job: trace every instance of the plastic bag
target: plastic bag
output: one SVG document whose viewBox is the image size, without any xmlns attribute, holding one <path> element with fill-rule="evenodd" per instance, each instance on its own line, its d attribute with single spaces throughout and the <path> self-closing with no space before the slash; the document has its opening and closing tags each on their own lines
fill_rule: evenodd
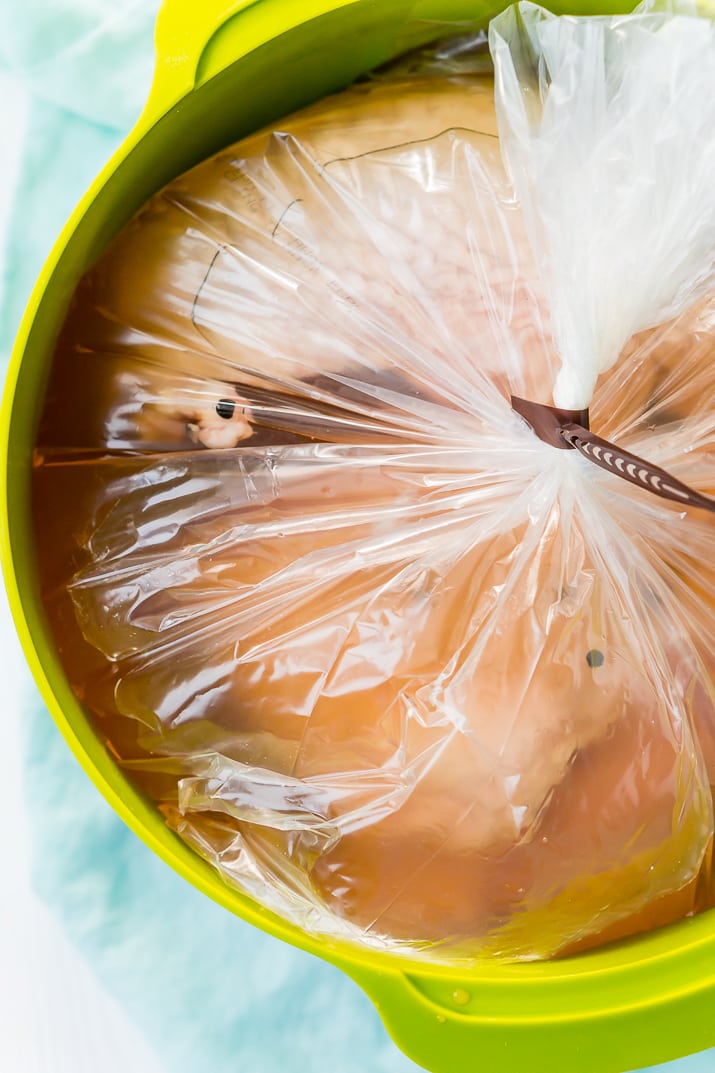
<svg viewBox="0 0 715 1073">
<path fill-rule="evenodd" d="M 674 505 L 539 439 L 511 406 L 512 395 L 547 404 L 557 383 L 561 405 L 590 408 L 593 430 L 707 494 L 715 492 L 712 352 L 715 318 L 706 245 L 691 246 L 694 211 L 706 230 L 715 219 L 701 173 L 710 161 L 690 144 L 714 108 L 704 91 L 715 53 L 710 23 L 662 15 L 590 20 L 558 19 L 526 4 L 492 24 L 498 108 L 517 198 L 501 162 L 489 79 L 448 55 L 354 88 L 226 151 L 175 182 L 148 204 L 81 284 L 59 344 L 39 439 L 35 507 L 47 605 L 67 671 L 112 748 L 180 834 L 239 887 L 308 929 L 437 957 L 544 957 L 676 919 L 711 903 L 715 721 L 712 514 Z M 659 165 L 640 171 L 647 124 L 685 165 L 691 197 L 673 203 L 689 225 L 670 218 Z M 530 88 L 527 46 L 540 60 L 543 118 Z M 656 248 L 638 183 L 663 214 Z M 649 111 L 653 50 L 669 63 Z M 634 226 L 607 235 L 610 197 Z M 576 204 L 584 211 L 580 232 L 561 236 L 558 213 L 572 226 Z M 638 139 L 629 143 L 627 108 L 636 96 Z M 648 259 L 660 306 L 635 269 Z M 46 524 L 71 497 L 76 518 Z M 691 111 L 688 128 L 680 126 L 682 79 Z M 546 196 L 556 174 L 561 197 Z"/>
<path fill-rule="evenodd" d="M 715 101 L 707 89 L 715 80 L 715 37 L 709 20 L 647 12 L 634 19 L 559 19 L 527 2 L 509 10 L 491 24 L 490 39 L 498 79 L 497 104 L 504 152 L 514 189 L 524 211 L 552 319 L 553 340 L 563 364 L 552 393 L 557 407 L 576 408 L 589 405 L 599 374 L 611 368 L 632 335 L 680 315 L 715 285 L 715 190 L 711 178 L 715 164 Z"/>
</svg>

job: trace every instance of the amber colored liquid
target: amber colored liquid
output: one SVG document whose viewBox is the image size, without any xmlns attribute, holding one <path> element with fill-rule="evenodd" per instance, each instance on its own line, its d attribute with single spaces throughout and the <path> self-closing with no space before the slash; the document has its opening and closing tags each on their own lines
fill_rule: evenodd
<svg viewBox="0 0 715 1073">
<path fill-rule="evenodd" d="M 35 536 L 43 599 L 64 671 L 107 748 L 170 822 L 217 855 L 240 843 L 266 871 L 292 870 L 323 904 L 364 931 L 400 940 L 449 945 L 457 953 L 485 952 L 531 957 L 578 950 L 669 922 L 713 904 L 710 782 L 715 781 L 715 694 L 713 684 L 715 574 L 705 553 L 680 551 L 663 574 L 686 609 L 702 664 L 679 709 L 665 700 L 670 663 L 684 671 L 679 649 L 658 621 L 651 628 L 664 665 L 643 668 L 638 643 L 614 612 L 614 595 L 578 526 L 565 538 L 556 507 L 540 531 L 524 522 L 447 554 L 458 538 L 434 528 L 435 568 L 421 576 L 400 564 L 357 560 L 352 572 L 326 566 L 339 541 L 329 527 L 300 530 L 301 517 L 343 512 L 342 542 L 358 544 L 397 497 L 423 536 L 439 515 L 435 490 L 383 470 L 298 479 L 261 514 L 226 461 L 198 448 L 178 407 L 196 410 L 196 394 L 221 392 L 220 342 L 230 345 L 230 331 L 197 334 L 188 315 L 207 274 L 199 257 L 184 281 L 167 255 L 187 228 L 165 204 L 145 221 L 131 265 L 108 262 L 79 294 L 59 346 L 40 431 L 33 488 Z M 605 437 L 674 428 L 712 409 L 711 348 L 696 331 L 639 340 L 598 389 L 591 424 Z M 273 444 L 307 448 L 312 442 L 410 444 L 395 431 L 399 407 L 377 406 L 369 421 L 353 368 L 350 385 L 331 403 L 311 397 L 298 422 L 291 409 L 308 380 L 293 374 L 271 407 L 265 384 L 244 385 L 257 419 L 257 434 L 236 456 Z M 203 753 L 284 777 L 282 796 L 261 785 L 243 813 L 227 814 L 207 777 L 194 792 L 204 803 L 182 816 L 177 781 Z M 119 549 L 133 528 L 147 568 L 127 581 L 97 579 L 102 553 Z M 286 535 L 221 542 L 251 520 L 271 521 L 271 512 L 286 523 Z M 502 629 L 489 626 L 490 599 L 507 590 L 515 563 L 524 566 Z M 562 602 L 560 565 L 567 560 L 585 588 L 570 613 Z M 241 617 L 238 596 L 248 601 L 266 585 L 278 611 Z M 290 820 L 270 826 L 248 818 L 258 803 Z M 452 660 L 455 665 L 447 694 L 434 698 L 429 689 Z M 429 393 L 406 377 L 388 385 L 422 402 Z M 152 582 L 153 554 L 163 552 L 177 569 Z M 535 395 L 549 382 L 550 371 L 534 360 L 529 372 Z M 170 483 L 161 466 L 188 459 L 192 472 Z M 206 198 L 216 175 L 205 165 L 194 196 Z M 358 433 L 345 432 L 345 409 L 362 406 Z M 140 342 L 121 324 L 125 311 L 138 310 Z M 143 492 L 128 504 L 130 477 L 149 474 Z M 211 247 L 205 255 L 219 280 L 230 271 Z M 449 704 L 465 718 L 461 730 L 439 716 Z M 322 370 L 310 383 L 315 391 L 339 383 Z M 294 567 L 319 552 L 326 557 L 301 574 Z M 69 592 L 73 579 L 93 573 L 92 585 Z M 191 622 L 209 628 L 206 642 L 191 637 Z M 712 443 L 694 447 L 712 465 Z M 641 361 L 646 348 L 658 348 L 659 361 Z M 466 94 L 458 105 L 472 116 L 474 100 Z M 118 303 L 111 317 L 101 312 L 112 294 Z M 496 391 L 507 395 L 509 384 L 495 376 Z M 323 830 L 310 828 L 312 814 L 322 816 Z M 534 622 L 553 614 L 548 632 Z M 586 659 L 602 646 L 603 664 Z M 131 549 L 113 567 L 134 562 Z M 341 837 L 324 836 L 332 822 Z M 184 640 L 162 655 L 162 644 Z"/>
<path fill-rule="evenodd" d="M 403 940 L 468 942 L 475 935 L 499 952 L 518 954 L 559 949 L 558 934 L 579 934 L 580 922 L 611 904 L 641 905 L 598 933 L 594 928 L 576 949 L 655 926 L 712 904 L 708 863 L 678 890 L 658 894 L 698 839 L 705 807 L 703 799 L 691 799 L 674 834 L 671 819 L 683 796 L 674 749 L 643 683 L 628 670 L 624 680 L 581 687 L 582 724 L 566 731 L 549 716 L 554 700 L 572 687 L 554 672 L 537 680 L 527 712 L 543 735 L 538 751 L 532 748 L 533 730 L 525 724 L 505 739 L 498 724 L 480 726 L 481 744 L 504 754 L 527 781 L 524 800 L 542 803 L 525 839 L 517 838 L 499 782 L 478 749 L 460 736 L 453 739 L 405 803 L 315 855 L 313 843 L 210 812 L 192 818 L 193 828 L 224 840 L 232 830 L 250 845 L 282 854 L 307 875 L 313 888 L 331 909 L 364 929 Z M 235 670 L 230 689 L 217 704 L 191 718 L 193 748 L 213 748 L 242 761 L 262 765 L 298 779 L 385 767 L 404 727 L 396 704 L 407 673 L 426 681 L 449 653 L 458 606 L 475 599 L 473 577 L 479 576 L 484 589 L 498 582 L 499 571 L 483 551 L 458 563 L 442 603 L 431 607 L 428 645 L 380 685 L 338 691 L 337 701 L 325 696 L 314 704 L 310 717 L 290 715 L 291 704 L 300 712 L 306 686 L 299 674 L 278 679 L 258 662 Z M 140 711 L 119 710 L 116 690 L 127 667 L 110 661 L 82 638 L 66 581 L 83 566 L 82 540 L 90 519 L 101 519 L 108 482 L 144 461 L 125 459 L 63 461 L 51 454 L 36 468 L 34 503 L 38 552 L 45 603 L 63 665 L 79 699 L 89 710 L 99 734 L 117 759 L 129 760 L 185 749 L 189 739 L 167 729 L 165 744 Z M 522 690 L 507 683 L 520 670 L 494 655 L 475 681 L 475 707 L 485 691 L 495 694 L 500 711 Z M 286 633 L 308 629 L 311 618 L 355 597 L 349 584 L 318 595 L 280 624 Z M 167 771 L 134 773 L 140 786 L 171 817 L 177 818 L 176 776 Z M 426 754 L 444 735 L 443 727 L 413 727 L 408 744 L 413 759 Z M 375 804 L 370 787 L 357 787 L 346 807 L 335 798 L 334 813 Z M 230 569 L 237 583 L 256 582 L 257 559 L 237 560 Z M 516 626 L 507 642 L 517 654 L 528 651 L 527 625 Z M 622 844 L 644 830 L 627 866 L 618 863 Z M 588 652 L 592 626 L 583 619 L 575 645 Z M 288 540 L 280 551 L 288 562 L 306 549 Z M 541 548 L 543 570 L 548 577 L 554 548 Z M 162 682 L 143 686 L 159 706 Z M 632 699 L 614 717 L 623 689 Z M 667 840 L 668 853 L 654 850 Z"/>
</svg>

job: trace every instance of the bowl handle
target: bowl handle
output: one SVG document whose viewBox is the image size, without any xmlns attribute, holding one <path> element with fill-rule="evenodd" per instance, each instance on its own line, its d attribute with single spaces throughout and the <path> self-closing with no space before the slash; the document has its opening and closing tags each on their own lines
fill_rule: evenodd
<svg viewBox="0 0 715 1073">
<path fill-rule="evenodd" d="M 197 85 L 202 55 L 212 38 L 237 15 L 261 2 L 261 0 L 164 0 L 158 13 L 155 31 L 155 66 L 153 82 L 144 113 L 145 118 L 158 117 L 164 114 Z"/>
<path fill-rule="evenodd" d="M 555 1010 L 569 1010 L 566 992 L 573 988 L 566 972 L 553 988 L 549 979 L 543 980 L 526 970 L 527 981 L 514 976 L 509 981 L 487 973 L 477 977 L 456 969 L 445 974 L 401 972 L 388 964 L 382 967 L 377 959 L 372 965 L 335 962 L 365 991 L 374 1004 L 389 1035 L 401 1051 L 429 1073 L 515 1073 L 526 1069 L 538 1073 L 573 1073 L 576 1054 L 581 1073 L 611 1073 L 638 1065 L 648 1049 L 649 1064 L 660 1061 L 658 1048 L 648 1047 L 641 1022 L 620 1029 L 618 1017 L 605 1021 L 597 1008 L 593 1017 L 555 1017 Z M 634 1029 L 631 1043 L 623 1043 L 629 1027 Z"/>
<path fill-rule="evenodd" d="M 436 975 L 401 971 L 376 959 L 372 965 L 336 962 L 367 994 L 375 1006 L 388 1033 L 403 1053 L 430 1073 L 485 1073 L 489 1071 L 512 1073 L 517 1070 L 531 1069 L 543 1073 L 545 1067 L 536 1060 L 549 1053 L 549 1073 L 573 1073 L 573 1056 L 557 1033 L 552 1032 L 545 1051 L 543 1044 L 543 1026 L 523 1024 L 508 1003 L 500 1010 L 499 983 L 489 979 L 478 979 L 458 969 Z M 527 1001 L 534 998 L 538 987 L 523 987 L 526 1011 L 537 1012 L 539 1003 Z M 586 1060 L 585 1073 L 595 1073 Z M 600 1070 L 615 1068 L 605 1065 Z"/>
<path fill-rule="evenodd" d="M 385 1028 L 395 1044 L 413 1061 L 431 1073 L 476 1073 L 480 1071 L 501 1069 L 508 1073 L 518 1067 L 509 1063 L 503 1064 L 503 1048 L 494 1048 L 490 1033 L 482 1034 L 479 1020 L 470 1015 L 471 995 L 467 982 L 460 984 L 458 980 L 427 980 L 388 968 L 381 972 L 377 962 L 372 968 L 341 964 L 341 968 L 364 990 L 376 1007 Z M 529 1068 L 528 1059 L 521 1068 Z"/>
</svg>

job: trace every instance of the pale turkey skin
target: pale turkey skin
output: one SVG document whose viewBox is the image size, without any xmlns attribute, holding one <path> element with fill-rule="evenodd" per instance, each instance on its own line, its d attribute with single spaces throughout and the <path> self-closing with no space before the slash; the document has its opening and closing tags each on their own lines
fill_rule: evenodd
<svg viewBox="0 0 715 1073">
<path fill-rule="evenodd" d="M 59 345 L 40 442 L 55 447 L 136 452 L 136 482 L 122 476 L 95 497 L 78 541 L 92 555 L 69 583 L 83 637 L 107 658 L 117 714 L 142 722 L 147 753 L 179 757 L 183 818 L 197 831 L 221 813 L 245 842 L 288 860 L 335 915 L 378 937 L 526 957 L 549 956 L 575 944 L 663 923 L 698 908 L 713 822 L 708 780 L 715 781 L 715 725 L 710 636 L 715 579 L 707 562 L 694 582 L 680 559 L 665 571 L 660 604 L 647 585 L 635 585 L 624 608 L 595 554 L 585 517 L 554 509 L 443 547 L 431 572 L 397 556 L 377 566 L 323 567 L 315 556 L 376 538 L 394 496 L 417 529 L 432 522 L 435 507 L 404 445 L 443 443 L 464 449 L 507 409 L 511 392 L 548 403 L 557 363 L 525 239 L 503 183 L 490 80 L 415 76 L 406 83 L 366 83 L 283 122 L 278 135 L 257 134 L 177 180 L 138 215 L 80 286 Z M 699 406 L 704 428 L 712 409 L 702 391 L 710 324 L 703 312 L 655 338 L 663 361 L 642 367 L 627 353 L 595 399 L 592 427 L 604 435 L 645 436 L 651 424 L 674 430 Z M 381 468 L 326 466 L 299 452 L 322 443 L 393 446 L 410 480 Z M 232 450 L 253 463 L 265 443 L 287 444 L 296 454 L 280 461 L 275 486 L 244 495 L 231 471 Z M 695 642 L 668 639 L 668 585 L 699 601 L 702 630 Z M 464 204 L 453 192 L 477 154 L 480 213 L 464 231 Z M 266 801 L 258 770 L 285 777 L 284 791 Z M 265 524 L 273 516 L 286 522 L 281 538 L 256 530 L 234 540 L 243 527 Z M 252 616 L 241 606 L 266 591 L 278 608 Z M 650 599 L 652 622 L 634 635 L 629 621 Z M 210 644 L 187 635 L 192 616 L 210 624 Z M 328 513 L 341 521 L 301 531 L 299 520 Z M 684 383 L 659 407 L 659 384 L 680 375 Z M 368 239 L 353 226 L 363 212 L 381 224 Z M 164 457 L 186 459 L 186 471 L 167 480 Z M 70 369 L 81 389 L 68 399 L 61 393 Z M 711 461 L 712 437 L 690 452 Z M 189 505 L 164 508 L 178 488 Z M 166 510 L 166 533 L 148 522 Z M 203 775 L 207 753 L 217 758 L 209 778 Z M 622 375 L 628 390 L 608 389 Z"/>
</svg>

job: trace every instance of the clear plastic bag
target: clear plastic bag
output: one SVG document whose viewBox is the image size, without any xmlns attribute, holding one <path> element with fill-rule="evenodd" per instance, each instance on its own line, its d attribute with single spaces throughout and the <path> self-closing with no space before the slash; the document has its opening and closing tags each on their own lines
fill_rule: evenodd
<svg viewBox="0 0 715 1073">
<path fill-rule="evenodd" d="M 59 344 L 39 439 L 35 507 L 47 605 L 71 679 L 115 752 L 184 838 L 241 888 L 308 929 L 437 957 L 544 957 L 657 925 L 710 905 L 715 767 L 713 515 L 667 502 L 540 440 L 510 405 L 512 396 L 558 405 L 589 408 L 593 430 L 706 494 L 715 492 L 712 266 L 694 220 L 711 236 L 715 215 L 702 174 L 710 159 L 692 145 L 715 107 L 696 93 L 715 56 L 710 23 L 665 15 L 593 20 L 559 19 L 523 4 L 492 24 L 498 108 L 512 180 L 502 165 L 489 77 L 454 44 L 290 118 L 278 132 L 258 134 L 177 180 L 148 204 L 81 284 Z M 647 122 L 687 170 L 688 195 L 669 206 L 658 161 L 638 182 Z M 644 104 L 633 143 L 613 112 L 634 96 Z M 71 495 L 76 519 L 49 530 L 48 517 Z M 644 106 L 655 75 L 650 48 L 663 60 L 655 111 Z M 632 227 L 605 234 L 612 199 Z M 540 51 L 541 110 L 531 89 L 533 50 Z M 654 246 L 651 222 L 657 207 L 661 242 Z M 681 125 L 683 78 L 690 126 Z M 649 259 L 647 287 L 635 269 Z"/>
</svg>

